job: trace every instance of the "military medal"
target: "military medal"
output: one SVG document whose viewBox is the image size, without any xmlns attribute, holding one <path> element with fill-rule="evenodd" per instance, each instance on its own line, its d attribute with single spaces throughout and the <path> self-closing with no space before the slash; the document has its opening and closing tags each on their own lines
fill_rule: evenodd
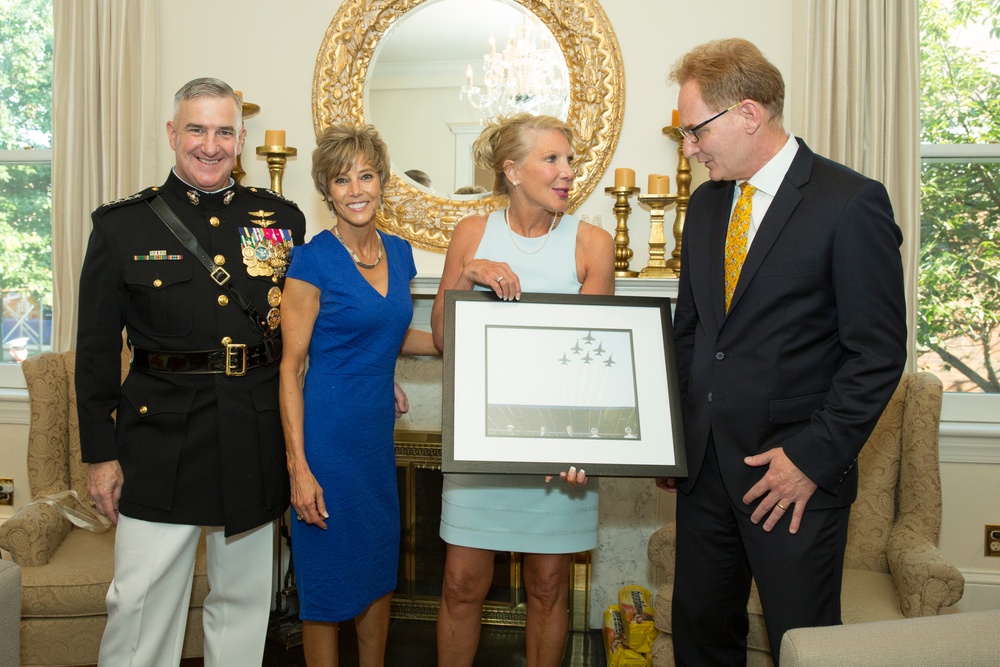
<svg viewBox="0 0 1000 667">
<path fill-rule="evenodd" d="M 266 218 L 273 216 L 274 212 L 263 211 L 262 209 L 254 212 L 248 212 L 251 217 L 251 222 L 266 228 L 275 223 L 277 220 L 267 220 Z"/>
<path fill-rule="evenodd" d="M 272 307 L 268 312 L 266 317 L 268 326 L 272 330 L 276 329 L 280 323 L 280 312 L 278 308 Z"/>
<path fill-rule="evenodd" d="M 254 276 L 271 276 L 275 282 L 284 276 L 290 260 L 290 251 L 292 244 L 291 234 L 289 230 L 265 228 L 240 227 L 241 253 L 249 275 Z M 260 211 L 251 215 L 261 214 L 272 215 L 274 214 Z"/>
<path fill-rule="evenodd" d="M 275 308 L 279 306 L 281 301 L 282 293 L 280 288 L 276 287 L 272 287 L 268 292 L 267 296 L 267 300 L 269 305 Z"/>
</svg>

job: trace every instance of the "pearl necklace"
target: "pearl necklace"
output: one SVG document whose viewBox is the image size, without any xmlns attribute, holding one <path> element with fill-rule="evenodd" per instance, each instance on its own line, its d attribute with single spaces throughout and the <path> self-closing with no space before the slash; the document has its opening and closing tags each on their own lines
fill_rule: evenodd
<svg viewBox="0 0 1000 667">
<path fill-rule="evenodd" d="M 359 266 L 366 269 L 373 269 L 378 265 L 383 255 L 383 249 L 381 239 L 376 231 L 376 237 L 378 241 L 378 252 L 376 260 L 372 264 L 367 264 L 361 261 L 357 254 L 348 246 L 342 237 L 339 232 L 339 228 L 335 226 L 333 229 L 334 234 L 351 256 L 354 262 Z"/>
<path fill-rule="evenodd" d="M 509 217 L 509 206 L 504 212 L 504 219 L 513 245 L 521 252 L 525 254 L 535 254 L 542 250 L 547 243 L 550 235 L 556 225 L 559 216 L 558 211 L 553 217 L 552 221 L 548 230 L 543 237 L 543 241 L 536 247 L 530 250 L 524 248 L 517 240 L 517 236 L 511 228 Z"/>
</svg>

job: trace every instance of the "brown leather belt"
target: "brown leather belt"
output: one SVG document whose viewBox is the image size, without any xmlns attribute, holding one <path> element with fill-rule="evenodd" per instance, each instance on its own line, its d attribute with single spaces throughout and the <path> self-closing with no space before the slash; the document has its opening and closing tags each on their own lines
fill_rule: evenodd
<svg viewBox="0 0 1000 667">
<path fill-rule="evenodd" d="M 138 369 L 165 373 L 202 374 L 223 373 L 228 376 L 242 376 L 252 369 L 268 365 L 280 360 L 282 347 L 281 338 L 276 338 L 253 345 L 232 343 L 221 349 L 189 352 L 169 351 L 151 351 L 133 347 L 132 352 L 131 365 Z"/>
</svg>

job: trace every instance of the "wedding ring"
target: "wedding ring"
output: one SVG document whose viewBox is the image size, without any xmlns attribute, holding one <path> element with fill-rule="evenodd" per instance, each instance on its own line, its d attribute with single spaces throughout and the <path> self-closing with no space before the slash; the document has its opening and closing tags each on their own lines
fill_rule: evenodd
<svg viewBox="0 0 1000 667">
<path fill-rule="evenodd" d="M 496 278 L 496 282 L 500 283 L 501 282 L 505 279 L 504 278 L 502 275 Z"/>
<path fill-rule="evenodd" d="M 296 516 L 298 521 L 303 521 L 303 517 L 302 516 L 297 514 Z"/>
<path fill-rule="evenodd" d="M 788 510 L 787 509 L 786 507 L 779 503 L 776 506 L 784 511 Z"/>
</svg>

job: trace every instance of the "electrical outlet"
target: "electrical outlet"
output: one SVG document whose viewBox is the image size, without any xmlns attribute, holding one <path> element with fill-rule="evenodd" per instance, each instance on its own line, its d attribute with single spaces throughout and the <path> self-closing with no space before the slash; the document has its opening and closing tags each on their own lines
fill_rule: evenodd
<svg viewBox="0 0 1000 667">
<path fill-rule="evenodd" d="M 985 525 L 985 556 L 993 556 L 1000 557 L 1000 525 Z"/>
<path fill-rule="evenodd" d="M 0 505 L 12 505 L 13 503 L 14 487 L 13 480 L 8 478 L 0 478 Z"/>
</svg>

